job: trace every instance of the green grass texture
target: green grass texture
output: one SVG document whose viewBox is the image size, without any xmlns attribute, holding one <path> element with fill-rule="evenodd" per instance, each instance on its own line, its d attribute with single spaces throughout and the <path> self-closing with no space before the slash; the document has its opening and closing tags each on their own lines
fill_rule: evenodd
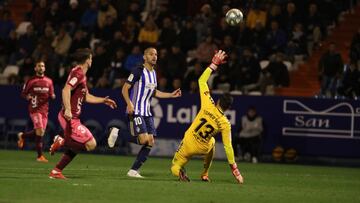
<svg viewBox="0 0 360 203">
<path fill-rule="evenodd" d="M 333 202 L 360 202 L 360 168 L 353 168 L 308 166 L 292 164 L 277 164 L 261 163 L 255 164 L 239 162 L 238 166 L 246 182 L 242 185 L 237 184 L 226 161 L 214 161 L 209 174 L 211 182 L 202 182 L 199 177 L 204 163 L 199 159 L 192 159 L 185 168 L 192 182 L 180 182 L 170 174 L 171 159 L 150 157 L 141 170 L 144 179 L 127 178 L 126 174 L 135 158 L 130 156 L 98 155 L 81 153 L 64 169 L 63 174 L 69 179 L 65 180 L 48 179 L 48 174 L 60 159 L 62 153 L 58 153 L 54 156 L 46 155 L 50 163 L 36 163 L 36 151 L 12 151 L 0 150 L 0 203 L 8 202 L 138 202 L 175 203 L 179 202 L 190 203 L 217 203 L 268 202 L 322 202 L 326 203 Z"/>
</svg>

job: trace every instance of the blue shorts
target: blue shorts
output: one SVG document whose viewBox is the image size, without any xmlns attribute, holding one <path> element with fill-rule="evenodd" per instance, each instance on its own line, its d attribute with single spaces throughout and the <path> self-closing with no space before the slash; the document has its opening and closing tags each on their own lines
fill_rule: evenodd
<svg viewBox="0 0 360 203">
<path fill-rule="evenodd" d="M 154 121 L 152 116 L 146 116 L 132 115 L 128 115 L 129 122 L 129 130 L 132 136 L 137 136 L 144 133 L 151 134 L 154 136 L 156 136 L 156 130 L 154 125 Z"/>
</svg>

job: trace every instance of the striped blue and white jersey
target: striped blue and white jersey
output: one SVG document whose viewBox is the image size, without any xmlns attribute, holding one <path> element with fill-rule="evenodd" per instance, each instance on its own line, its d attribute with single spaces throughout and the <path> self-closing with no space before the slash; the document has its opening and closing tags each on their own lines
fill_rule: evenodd
<svg viewBox="0 0 360 203">
<path fill-rule="evenodd" d="M 134 115 L 147 116 L 152 116 L 150 108 L 151 101 L 152 97 L 155 93 L 157 85 L 156 73 L 155 70 L 150 71 L 142 65 L 134 67 L 132 71 L 127 80 L 127 83 L 131 84 L 132 87 L 130 91 L 130 98 L 134 106 Z"/>
</svg>

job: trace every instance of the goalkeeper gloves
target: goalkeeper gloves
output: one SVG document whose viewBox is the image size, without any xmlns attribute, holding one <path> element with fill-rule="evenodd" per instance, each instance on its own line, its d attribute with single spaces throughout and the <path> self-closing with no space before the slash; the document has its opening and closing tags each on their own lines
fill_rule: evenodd
<svg viewBox="0 0 360 203">
<path fill-rule="evenodd" d="M 220 51 L 216 51 L 215 54 L 212 59 L 212 62 L 209 67 L 214 71 L 217 69 L 218 65 L 225 63 L 226 63 L 225 59 L 227 56 L 225 52 L 226 51 L 218 50 Z"/>
<path fill-rule="evenodd" d="M 230 164 L 230 167 L 232 171 L 232 173 L 237 181 L 237 182 L 241 184 L 243 183 L 243 179 L 242 174 L 241 176 L 239 169 L 238 171 L 237 165 L 235 162 L 234 164 Z"/>
</svg>

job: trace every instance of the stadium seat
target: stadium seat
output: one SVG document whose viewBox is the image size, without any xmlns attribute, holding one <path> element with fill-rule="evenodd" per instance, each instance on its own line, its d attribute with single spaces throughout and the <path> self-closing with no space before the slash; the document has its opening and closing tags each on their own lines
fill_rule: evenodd
<svg viewBox="0 0 360 203">
<path fill-rule="evenodd" d="M 260 66 L 262 70 L 266 68 L 268 66 L 269 62 L 268 60 L 264 60 L 260 61 Z"/>
<path fill-rule="evenodd" d="M 3 73 L 0 74 L 0 84 L 7 84 L 8 82 L 8 77 L 11 75 L 18 75 L 19 69 L 19 67 L 15 65 L 10 65 L 6 66 L 3 72 Z"/>
</svg>

